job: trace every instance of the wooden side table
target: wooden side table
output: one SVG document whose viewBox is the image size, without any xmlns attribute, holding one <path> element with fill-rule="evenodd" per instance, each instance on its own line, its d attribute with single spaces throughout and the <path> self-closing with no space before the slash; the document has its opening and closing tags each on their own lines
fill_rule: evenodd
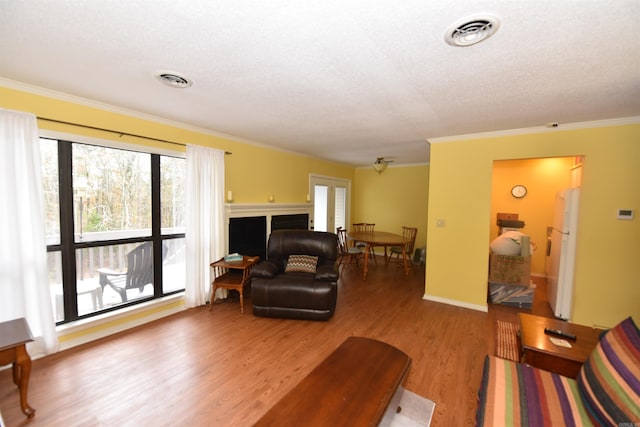
<svg viewBox="0 0 640 427">
<path fill-rule="evenodd" d="M 553 372 L 572 378 L 576 378 L 582 366 L 597 344 L 603 330 L 570 323 L 564 321 L 527 314 L 518 313 L 522 351 L 522 362 L 538 368 Z M 564 338 L 545 334 L 545 328 L 556 329 L 576 335 L 576 341 L 567 340 L 571 345 L 571 349 L 553 344 L 549 338 Z"/>
<path fill-rule="evenodd" d="M 20 404 L 22 412 L 30 419 L 35 415 L 35 410 L 27 402 L 27 395 L 28 383 L 31 371 L 31 360 L 26 350 L 25 345 L 27 342 L 34 341 L 28 325 L 24 318 L 20 318 L 0 323 L 0 365 L 12 364 L 13 374 L 13 381 L 18 386 L 20 394 Z"/>
<path fill-rule="evenodd" d="M 211 264 L 214 279 L 211 284 L 210 307 L 210 312 L 213 308 L 216 289 L 220 288 L 225 289 L 229 289 L 238 291 L 240 296 L 240 307 L 241 313 L 244 313 L 244 287 L 250 280 L 250 272 L 254 265 L 259 261 L 259 257 L 254 257 L 244 256 L 242 260 L 234 261 L 225 261 L 223 258 Z"/>
</svg>

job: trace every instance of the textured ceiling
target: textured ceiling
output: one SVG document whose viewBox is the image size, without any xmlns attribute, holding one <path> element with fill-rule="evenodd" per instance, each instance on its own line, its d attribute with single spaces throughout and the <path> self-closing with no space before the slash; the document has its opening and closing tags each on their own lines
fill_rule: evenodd
<svg viewBox="0 0 640 427">
<path fill-rule="evenodd" d="M 541 126 L 550 121 L 567 123 L 640 116 L 640 2 L 636 0 L 511 0 L 505 1 L 387 0 L 320 0 L 255 0 L 109 0 L 0 0 L 0 77 L 184 123 L 244 140 L 356 165 L 370 164 L 378 156 L 392 157 L 399 163 L 428 162 L 429 138 Z M 492 14 L 500 20 L 500 30 L 490 39 L 469 47 L 452 47 L 444 42 L 445 29 L 458 20 L 476 14 Z M 157 70 L 173 70 L 193 78 L 193 86 L 182 90 L 164 86 L 151 76 Z"/>
</svg>

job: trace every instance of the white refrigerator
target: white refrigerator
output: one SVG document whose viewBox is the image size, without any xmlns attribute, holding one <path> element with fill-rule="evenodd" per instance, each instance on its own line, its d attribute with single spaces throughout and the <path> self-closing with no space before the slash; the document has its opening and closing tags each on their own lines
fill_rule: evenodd
<svg viewBox="0 0 640 427">
<path fill-rule="evenodd" d="M 562 319 L 569 320 L 573 302 L 574 273 L 578 211 L 580 188 L 572 188 L 557 192 L 556 197 L 553 225 L 550 231 L 550 246 L 548 250 L 547 265 L 547 286 L 549 303 L 556 317 Z"/>
</svg>

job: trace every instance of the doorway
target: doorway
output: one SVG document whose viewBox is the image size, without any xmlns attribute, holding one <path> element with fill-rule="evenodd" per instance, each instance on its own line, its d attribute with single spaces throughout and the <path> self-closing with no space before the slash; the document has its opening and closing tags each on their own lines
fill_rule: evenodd
<svg viewBox="0 0 640 427">
<path fill-rule="evenodd" d="M 493 242 L 503 231 L 518 231 L 529 237 L 533 248 L 530 259 L 530 275 L 534 282 L 546 281 L 548 266 L 549 227 L 553 224 L 556 193 L 569 188 L 581 186 L 583 166 L 583 156 L 568 157 L 538 158 L 510 160 L 498 160 L 493 162 L 489 243 Z M 535 298 L 544 297 L 546 300 L 546 295 L 539 295 L 536 289 Z"/>
<path fill-rule="evenodd" d="M 312 229 L 316 231 L 324 231 L 335 232 L 338 226 L 345 228 L 350 216 L 350 190 L 351 184 L 349 180 L 315 175 L 310 175 L 310 192 L 312 207 Z"/>
</svg>

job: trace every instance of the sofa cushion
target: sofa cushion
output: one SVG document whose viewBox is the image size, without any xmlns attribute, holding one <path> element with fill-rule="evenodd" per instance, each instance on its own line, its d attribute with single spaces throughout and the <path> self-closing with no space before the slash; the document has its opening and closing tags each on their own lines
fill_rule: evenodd
<svg viewBox="0 0 640 427">
<path fill-rule="evenodd" d="M 579 388 L 584 404 L 593 420 L 598 424 L 615 426 L 624 425 L 633 425 L 640 421 L 640 331 L 630 316 L 605 334 L 583 366 L 577 379 Z"/>
<path fill-rule="evenodd" d="M 486 356 L 482 381 L 479 394 L 479 404 L 476 416 L 476 425 L 485 427 L 510 426 L 563 426 L 592 425 L 586 411 L 581 402 L 576 380 L 553 373 L 492 356 Z"/>
<path fill-rule="evenodd" d="M 315 273 L 318 260 L 318 256 L 302 255 L 289 255 L 287 263 L 285 270 L 286 273 L 293 272 L 300 272 Z"/>
</svg>

